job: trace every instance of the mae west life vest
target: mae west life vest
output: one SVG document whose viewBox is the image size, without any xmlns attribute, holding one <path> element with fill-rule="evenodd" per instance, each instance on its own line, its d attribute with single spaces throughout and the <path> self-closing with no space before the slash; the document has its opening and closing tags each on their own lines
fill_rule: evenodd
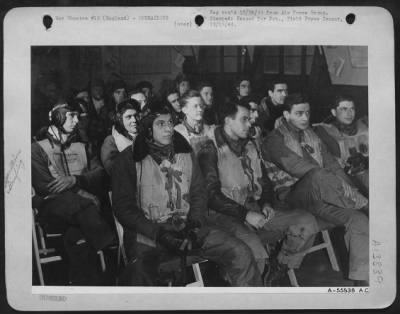
<svg viewBox="0 0 400 314">
<path fill-rule="evenodd" d="M 210 138 L 215 128 L 215 125 L 209 125 L 203 124 L 203 128 L 201 133 L 199 134 L 194 133 L 189 131 L 185 126 L 182 122 L 181 124 L 177 125 L 174 129 L 182 135 L 188 142 L 192 148 L 196 156 L 198 153 L 202 148 L 205 142 L 206 143 Z"/>
<path fill-rule="evenodd" d="M 186 221 L 190 206 L 190 196 L 189 196 L 192 174 L 192 158 L 190 154 L 186 153 L 175 154 L 175 163 L 165 160 L 159 165 L 149 154 L 143 160 L 136 163 L 137 177 L 137 195 L 138 205 L 142 210 L 146 218 L 155 223 L 166 223 L 172 216 L 177 215 Z M 151 246 L 156 246 L 155 241 L 138 233 L 137 241 Z"/>
<path fill-rule="evenodd" d="M 292 133 L 289 129 L 286 123 L 282 123 L 277 129 L 284 137 L 284 141 L 287 147 L 298 155 L 304 158 L 303 151 L 305 147 L 311 157 L 316 161 L 321 168 L 323 167 L 322 148 L 322 143 L 320 139 L 316 134 L 310 127 L 303 131 L 304 136 L 301 144 L 299 141 Z M 309 149 L 306 148 L 308 145 Z"/>
<path fill-rule="evenodd" d="M 356 152 L 360 153 L 364 156 L 367 157 L 369 153 L 369 145 L 368 128 L 362 121 L 358 120 L 357 122 L 357 133 L 354 135 L 348 135 L 341 132 L 334 125 L 322 123 L 318 125 L 323 127 L 330 136 L 335 139 L 339 146 L 340 152 L 340 156 L 341 162 L 345 162 L 351 155 L 352 152 Z"/>
<path fill-rule="evenodd" d="M 78 142 L 71 143 L 71 145 L 62 151 L 60 145 L 53 144 L 47 139 L 45 139 L 38 142 L 38 143 L 43 149 L 48 157 L 49 161 L 48 167 L 50 172 L 54 178 L 61 176 L 80 175 L 88 170 L 88 164 L 86 151 L 85 144 Z"/>
<path fill-rule="evenodd" d="M 262 192 L 262 187 L 261 183 L 262 177 L 261 161 L 255 145 L 251 140 L 246 145 L 245 149 L 246 151 L 242 157 L 238 157 L 229 147 L 226 143 L 219 147 L 216 142 L 214 131 L 211 138 L 214 142 L 218 155 L 218 161 L 219 177 L 221 184 L 221 190 L 223 194 L 243 206 L 250 197 L 254 200 L 260 200 Z"/>
</svg>

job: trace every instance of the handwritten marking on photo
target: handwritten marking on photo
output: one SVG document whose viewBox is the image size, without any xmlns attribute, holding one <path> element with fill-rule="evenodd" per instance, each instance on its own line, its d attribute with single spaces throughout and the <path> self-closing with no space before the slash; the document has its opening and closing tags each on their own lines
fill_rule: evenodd
<svg viewBox="0 0 400 314">
<path fill-rule="evenodd" d="M 21 169 L 25 169 L 25 166 L 20 156 L 21 154 L 21 150 L 19 150 L 13 157 L 11 161 L 9 163 L 8 170 L 6 174 L 5 181 L 5 190 L 8 195 L 12 190 L 14 186 L 16 181 L 18 180 L 20 181 L 19 175 Z"/>
</svg>

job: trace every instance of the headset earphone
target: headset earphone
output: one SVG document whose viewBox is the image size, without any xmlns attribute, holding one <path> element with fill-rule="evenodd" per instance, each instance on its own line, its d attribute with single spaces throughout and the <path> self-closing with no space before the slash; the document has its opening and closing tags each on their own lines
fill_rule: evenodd
<svg viewBox="0 0 400 314">
<path fill-rule="evenodd" d="M 50 123 L 55 125 L 58 127 L 60 127 L 63 121 L 62 121 L 64 117 L 63 117 L 61 112 L 57 109 L 65 108 L 69 105 L 66 104 L 59 104 L 55 106 L 49 111 L 49 121 Z"/>
<path fill-rule="evenodd" d="M 51 125 L 50 128 L 53 129 L 53 124 L 57 129 L 59 138 L 57 139 L 61 141 L 62 138 L 61 133 L 64 133 L 62 125 L 65 123 L 66 117 L 59 109 L 68 107 L 68 104 L 58 104 L 51 109 L 49 113 L 49 121 Z M 61 147 L 60 145 L 62 156 L 63 158 L 65 163 L 67 174 L 67 175 L 71 175 L 69 170 L 68 161 L 64 151 L 65 147 L 65 143 L 61 143 Z"/>
</svg>

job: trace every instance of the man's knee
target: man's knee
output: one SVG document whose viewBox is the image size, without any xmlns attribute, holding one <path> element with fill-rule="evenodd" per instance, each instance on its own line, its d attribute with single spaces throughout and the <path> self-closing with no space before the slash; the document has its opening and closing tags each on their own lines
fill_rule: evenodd
<svg viewBox="0 0 400 314">
<path fill-rule="evenodd" d="M 94 225 L 98 224 L 102 224 L 106 221 L 105 220 L 101 213 L 99 209 L 96 205 L 92 203 L 88 203 L 87 205 L 78 212 L 75 215 L 78 221 L 82 221 L 83 220 L 87 222 L 91 223 Z"/>
<path fill-rule="evenodd" d="M 349 221 L 345 225 L 348 230 L 349 231 L 354 233 L 363 234 L 369 234 L 369 220 L 367 216 L 361 212 L 357 211 L 355 211 L 353 215 L 350 217 Z"/>
<path fill-rule="evenodd" d="M 250 264 L 253 259 L 255 259 L 253 250 L 244 242 L 239 239 L 238 239 L 231 237 L 227 237 L 224 243 L 226 253 L 227 252 L 230 257 L 230 259 L 240 263 L 241 264 Z"/>
<path fill-rule="evenodd" d="M 293 219 L 293 224 L 288 228 L 288 232 L 295 235 L 299 235 L 303 238 L 306 238 L 318 232 L 319 228 L 317 220 L 315 216 L 311 214 L 304 211 L 300 211 L 302 212 L 299 212 L 299 216 L 294 220 Z"/>
<path fill-rule="evenodd" d="M 319 231 L 319 227 L 316 218 L 312 215 L 308 213 L 304 213 L 296 219 L 294 223 L 290 226 L 287 231 L 286 236 L 285 246 L 288 251 L 292 252 L 297 252 L 302 250 L 302 249 L 310 238 Z"/>
<path fill-rule="evenodd" d="M 319 185 L 324 182 L 329 174 L 325 169 L 317 168 L 313 168 L 315 169 L 311 169 L 306 175 L 308 177 L 312 184 L 316 184 Z"/>
<path fill-rule="evenodd" d="M 316 233 L 318 230 L 318 223 L 316 217 L 310 213 L 307 212 L 302 210 L 303 211 L 299 211 L 299 215 L 298 217 L 294 222 L 295 224 L 303 226 L 311 230 L 314 230 Z"/>
<path fill-rule="evenodd" d="M 258 235 L 243 224 L 229 217 L 221 217 L 220 224 L 219 224 L 222 229 L 229 233 L 231 238 L 237 239 L 241 242 L 245 243 L 246 247 L 250 248 L 250 250 L 256 260 L 259 260 L 267 258 L 267 254 L 264 246 L 262 241 Z"/>
</svg>

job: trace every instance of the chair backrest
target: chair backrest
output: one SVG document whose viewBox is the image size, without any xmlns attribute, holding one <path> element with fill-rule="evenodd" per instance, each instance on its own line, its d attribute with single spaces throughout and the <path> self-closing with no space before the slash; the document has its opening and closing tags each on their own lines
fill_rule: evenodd
<svg viewBox="0 0 400 314">
<path fill-rule="evenodd" d="M 119 244 L 119 251 L 122 257 L 123 261 L 126 266 L 127 263 L 127 257 L 126 252 L 124 247 L 124 243 L 123 239 L 124 231 L 123 227 L 118 220 L 114 213 L 114 211 L 112 208 L 112 213 L 114 221 L 115 226 L 117 233 Z M 112 191 L 109 191 L 109 197 L 110 203 L 112 206 Z"/>
</svg>

